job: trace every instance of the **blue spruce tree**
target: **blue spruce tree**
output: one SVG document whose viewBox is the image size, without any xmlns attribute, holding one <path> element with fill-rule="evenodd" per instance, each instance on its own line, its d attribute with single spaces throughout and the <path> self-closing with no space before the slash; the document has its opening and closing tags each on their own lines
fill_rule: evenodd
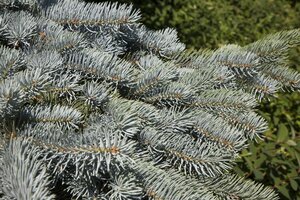
<svg viewBox="0 0 300 200">
<path fill-rule="evenodd" d="M 129 5 L 110 3 L 93 4 L 74 0 L 0 0 L 0 129 L 1 133 L 0 148 L 0 191 L 2 199 L 33 200 L 56 199 L 127 199 L 182 200 L 247 199 L 278 199 L 276 192 L 255 182 L 238 177 L 230 172 L 238 153 L 247 146 L 247 140 L 259 138 L 260 134 L 268 128 L 265 120 L 254 111 L 260 99 L 275 95 L 278 90 L 285 89 L 300 90 L 300 74 L 286 66 L 288 49 L 300 43 L 300 30 L 283 31 L 266 37 L 247 46 L 227 45 L 215 50 L 190 51 L 179 41 L 175 30 L 168 28 L 157 31 L 150 30 L 139 22 L 140 13 Z"/>
</svg>

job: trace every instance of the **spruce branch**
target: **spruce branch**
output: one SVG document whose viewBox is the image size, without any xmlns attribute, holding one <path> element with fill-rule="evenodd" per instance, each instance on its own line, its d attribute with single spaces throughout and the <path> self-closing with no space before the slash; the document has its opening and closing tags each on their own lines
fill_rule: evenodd
<svg viewBox="0 0 300 200">
<path fill-rule="evenodd" d="M 24 60 L 23 56 L 21 52 L 15 49 L 6 48 L 5 46 L 0 46 L 0 65 L 1 79 L 4 79 L 12 77 L 15 73 L 21 70 L 24 66 Z"/>
<path fill-rule="evenodd" d="M 33 16 L 23 11 L 19 11 L 21 12 L 14 12 L 1 14 L 4 15 L 1 17 L 3 22 L 0 25 L 1 25 L 0 29 L 5 29 L 2 31 L 1 37 L 6 40 L 7 40 L 7 43 L 15 48 L 20 48 L 18 47 L 25 48 L 31 46 L 31 41 L 33 37 L 37 34 L 37 24 Z"/>
<path fill-rule="evenodd" d="M 291 69 L 286 66 L 266 65 L 262 72 L 262 73 L 271 78 L 275 80 L 280 83 L 281 87 L 279 88 L 281 88 L 285 87 L 294 89 L 299 90 L 300 84 L 300 73 L 295 70 Z"/>
<path fill-rule="evenodd" d="M 94 36 L 92 42 L 91 41 L 91 46 L 96 50 L 101 52 L 105 52 L 111 54 L 117 55 L 121 55 L 125 53 L 126 49 L 126 48 L 122 43 L 122 42 L 118 40 L 116 36 L 113 35 L 113 36 L 108 32 L 107 34 L 106 32 L 108 31 L 103 31 L 104 33 L 99 33 Z"/>
<path fill-rule="evenodd" d="M 236 45 L 228 45 L 223 47 L 222 47 L 217 50 L 213 52 L 209 60 L 207 61 L 210 63 L 215 63 L 218 65 L 222 65 L 227 67 L 234 72 L 237 76 L 251 77 L 255 75 L 257 73 L 259 65 L 258 64 L 259 60 L 256 54 L 255 54 L 251 52 L 245 51 L 240 47 Z"/>
<path fill-rule="evenodd" d="M 105 85 L 101 84 L 102 85 L 95 83 L 97 82 L 87 82 L 83 87 L 83 91 L 84 95 L 80 97 L 86 102 L 84 103 L 94 108 L 98 107 L 98 108 L 102 106 L 104 103 L 108 101 L 109 92 L 110 92 Z"/>
<path fill-rule="evenodd" d="M 143 102 L 139 102 L 137 100 L 135 103 L 131 105 L 131 107 L 136 113 L 139 119 L 142 126 L 151 125 L 155 124 L 161 119 L 160 115 L 161 113 L 159 109 L 158 109 L 154 106 L 150 104 L 147 104 Z"/>
<path fill-rule="evenodd" d="M 141 122 L 137 114 L 132 108 L 133 102 L 131 101 L 115 98 L 116 99 L 111 99 L 105 109 L 108 114 L 110 115 L 111 119 L 111 120 L 114 124 L 115 128 L 121 132 L 123 134 L 128 137 L 133 137 L 140 132 L 141 128 Z"/>
<path fill-rule="evenodd" d="M 222 146 L 223 147 L 232 149 L 238 152 L 240 150 L 244 148 L 245 146 L 246 141 L 242 132 L 235 128 L 229 126 L 229 124 L 221 118 L 204 112 L 199 111 L 194 114 L 193 118 L 192 118 L 195 122 L 193 126 L 193 130 L 192 134 L 198 139 L 201 140 L 214 142 L 218 145 Z"/>
<path fill-rule="evenodd" d="M 39 159 L 40 153 L 37 148 L 32 147 L 30 141 L 19 138 L 10 140 L 9 144 L 4 149 L 2 153 L 1 166 L 0 170 L 2 176 L 1 185 L 1 189 L 4 194 L 4 198 L 11 199 L 27 199 L 38 200 L 43 199 L 47 200 L 54 199 L 54 195 L 49 192 L 50 181 L 44 165 Z"/>
<path fill-rule="evenodd" d="M 195 106 L 205 109 L 210 110 L 217 112 L 221 112 L 224 110 L 236 109 L 241 110 L 248 110 L 257 106 L 257 103 L 254 97 L 250 94 L 245 93 L 241 90 L 233 90 L 218 89 L 214 90 L 208 90 L 201 92 L 199 96 L 197 98 L 194 103 Z"/>
<path fill-rule="evenodd" d="M 20 85 L 21 90 L 26 96 L 26 98 L 30 99 L 35 97 L 39 95 L 41 93 L 46 91 L 50 84 L 50 78 L 49 74 L 45 73 L 44 74 L 40 68 L 38 68 L 34 70 L 25 70 L 21 72 L 20 72 L 14 77 L 16 81 L 18 81 Z"/>
<path fill-rule="evenodd" d="M 171 56 L 184 50 L 185 49 L 185 45 L 179 42 L 179 40 L 177 36 L 177 31 L 173 29 L 169 28 L 163 30 L 155 31 L 148 30 L 144 27 L 142 26 L 139 30 L 138 28 L 137 36 L 141 45 L 142 48 L 144 48 L 153 53 L 163 57 L 171 57 Z"/>
<path fill-rule="evenodd" d="M 152 198 L 175 199 L 213 199 L 265 199 L 269 200 L 278 199 L 278 195 L 273 190 L 269 188 L 262 187 L 262 185 L 249 180 L 246 181 L 235 175 L 228 174 L 217 177 L 200 179 L 190 176 L 183 178 L 183 175 L 171 169 L 165 171 L 156 166 L 152 162 L 149 166 L 148 162 L 139 159 L 135 167 L 138 174 L 145 179 L 144 186 L 148 195 Z M 168 184 L 170 182 L 173 184 Z"/>
<path fill-rule="evenodd" d="M 221 174 L 230 169 L 233 161 L 235 157 L 235 152 L 230 149 L 216 147 L 213 143 L 200 141 L 202 140 L 194 141 L 188 134 L 174 134 L 156 130 L 152 128 L 144 129 L 140 136 L 141 140 L 144 144 L 149 145 L 158 153 L 156 156 L 161 156 L 174 167 L 185 172 L 185 174 L 196 174 L 206 176 L 215 176 Z"/>
<path fill-rule="evenodd" d="M 195 122 L 193 118 L 195 114 L 195 112 L 193 112 L 187 109 L 184 109 L 180 110 L 179 108 L 175 107 L 168 108 L 170 109 L 164 108 L 160 110 L 159 110 L 155 125 L 156 128 L 160 131 L 170 133 L 188 133 L 189 131 L 193 126 Z"/>
<path fill-rule="evenodd" d="M 46 50 L 40 51 L 34 50 L 32 51 L 27 53 L 26 58 L 25 56 L 26 64 L 27 68 L 32 70 L 37 68 L 41 68 L 43 72 L 50 73 L 51 73 L 58 70 L 62 67 L 63 61 L 63 60 L 60 54 L 54 50 Z"/>
<path fill-rule="evenodd" d="M 223 112 L 218 114 L 218 115 L 230 124 L 237 128 L 239 130 L 243 131 L 245 137 L 250 139 L 253 140 L 253 139 L 261 137 L 261 134 L 267 130 L 268 126 L 265 119 L 260 116 L 256 113 L 252 111 L 244 112 L 235 111 L 231 111 L 227 112 L 228 111 L 223 111 Z"/>
<path fill-rule="evenodd" d="M 56 95 L 60 98 L 64 98 L 65 99 L 69 102 L 71 102 L 77 99 L 76 93 L 82 92 L 82 85 L 79 84 L 80 78 L 81 77 L 77 74 L 73 74 L 70 72 L 66 72 L 68 73 L 58 73 L 54 75 L 53 76 L 53 80 L 52 84 L 47 91 L 49 93 Z"/>
<path fill-rule="evenodd" d="M 156 88 L 158 88 L 162 86 L 163 83 L 165 86 L 169 82 L 177 78 L 177 74 L 174 67 L 171 63 L 167 63 L 159 65 L 157 65 L 161 63 L 151 63 L 154 65 L 146 70 L 145 70 L 139 75 L 137 83 L 133 86 L 133 94 L 137 96 L 140 96 L 144 94 L 147 95 L 147 92 L 151 91 L 151 89 Z"/>
<path fill-rule="evenodd" d="M 72 54 L 65 58 L 65 61 L 67 69 L 76 71 L 80 72 L 87 77 L 96 78 L 109 81 L 116 82 L 122 85 L 126 85 L 130 84 L 133 79 L 134 73 L 131 64 L 126 61 L 119 58 L 110 54 L 97 52 L 92 55 L 88 55 L 81 53 Z"/>
<path fill-rule="evenodd" d="M 128 199 L 139 199 L 143 194 L 143 189 L 137 181 L 136 177 L 131 173 L 133 172 L 126 172 L 124 171 L 120 173 L 115 173 L 111 176 L 111 180 L 108 186 L 112 189 L 106 194 L 109 198 L 109 200 L 113 200 L 115 199 L 119 200 Z"/>
<path fill-rule="evenodd" d="M 274 63 L 286 58 L 287 54 L 287 51 L 292 47 L 298 45 L 300 40 L 300 36 L 299 29 L 295 29 L 295 30 L 286 31 L 282 31 L 274 34 L 271 34 L 262 39 L 248 45 L 243 48 L 249 51 L 253 52 L 258 55 L 262 59 L 263 63 Z"/>
<path fill-rule="evenodd" d="M 167 65 L 167 63 L 165 63 L 158 57 L 154 55 L 142 55 L 136 54 L 138 55 L 134 55 L 138 58 L 135 58 L 138 66 L 143 70 L 148 70 L 148 69 L 156 67 L 156 66 Z"/>
<path fill-rule="evenodd" d="M 211 66 L 207 66 L 206 64 L 206 62 L 207 64 L 211 56 L 214 51 L 207 49 L 201 49 L 196 51 L 187 49 L 185 51 L 175 54 L 172 58 L 176 64 L 180 66 L 180 67 L 184 67 L 188 68 L 197 69 L 207 67 L 205 68 L 210 67 L 211 69 Z"/>
<path fill-rule="evenodd" d="M 270 96 L 274 96 L 277 91 L 282 87 L 280 83 L 274 79 L 269 76 L 267 76 L 261 72 L 259 72 L 257 76 L 255 78 L 242 81 L 242 83 L 244 86 L 246 91 L 256 96 L 258 100 L 261 100 L 266 97 L 267 98 Z"/>
<path fill-rule="evenodd" d="M 2 116 L 3 117 L 6 116 L 15 115 L 15 114 L 18 110 L 20 106 L 24 101 L 23 96 L 24 98 L 24 93 L 21 92 L 21 87 L 19 83 L 13 80 L 5 80 L 0 86 L 0 112 L 1 120 L 3 120 Z"/>
<path fill-rule="evenodd" d="M 134 23 L 140 19 L 140 15 L 138 10 L 133 10 L 132 5 L 121 4 L 113 3 L 104 3 L 98 4 L 90 3 L 86 3 L 75 0 L 76 1 L 66 0 L 52 6 L 47 9 L 44 14 L 46 18 L 50 19 L 62 25 L 68 24 L 67 25 L 77 27 L 81 25 L 93 26 L 97 26 L 109 24 L 115 24 Z"/>
<path fill-rule="evenodd" d="M 279 199 L 277 194 L 270 188 L 263 187 L 261 184 L 253 182 L 254 181 L 249 180 L 245 180 L 242 178 L 235 175 L 225 174 L 227 175 L 224 175 L 214 179 L 204 180 L 205 181 L 204 185 L 211 191 L 215 194 L 216 197 L 224 199 L 224 198 L 228 198 L 249 199 L 268 199 L 273 200 Z"/>
<path fill-rule="evenodd" d="M 52 174 L 57 174 L 60 178 L 64 178 L 64 174 L 68 172 L 70 167 L 74 173 L 74 178 L 79 178 L 85 174 L 89 176 L 102 172 L 107 172 L 118 169 L 119 170 L 126 167 L 130 163 L 134 161 L 129 157 L 135 149 L 136 143 L 123 136 L 119 133 L 107 128 L 101 126 L 93 125 L 84 131 L 83 135 L 77 133 L 71 130 L 69 130 L 68 134 L 63 134 L 64 130 L 62 128 L 59 137 L 55 137 L 50 138 L 49 135 L 54 134 L 52 131 L 60 131 L 53 126 L 44 125 L 44 128 L 40 128 L 41 126 L 30 127 L 20 133 L 20 137 L 27 138 L 32 141 L 32 145 L 39 149 L 42 157 L 42 161 L 46 163 L 48 168 Z M 48 126 L 50 129 L 45 128 Z"/>
<path fill-rule="evenodd" d="M 160 88 L 156 88 L 150 91 L 143 99 L 145 102 L 154 104 L 162 106 L 185 106 L 192 105 L 194 102 L 196 98 L 195 90 L 190 86 L 181 83 L 175 82 L 173 82 L 166 86 L 164 86 Z"/>
<path fill-rule="evenodd" d="M 27 116 L 29 124 L 30 122 L 41 123 L 53 123 L 57 125 L 58 126 L 65 126 L 70 129 L 71 128 L 75 128 L 75 129 L 79 128 L 79 125 L 83 123 L 83 115 L 77 110 L 71 107 L 56 105 L 52 105 L 54 106 L 41 106 L 27 107 L 24 111 L 22 115 Z"/>
<path fill-rule="evenodd" d="M 87 46 L 87 42 L 83 35 L 83 34 L 78 33 L 76 32 L 72 32 L 65 30 L 64 31 L 64 27 L 59 25 L 48 19 L 46 19 L 42 17 L 40 17 L 37 21 L 38 39 L 39 43 L 39 48 L 51 50 L 55 49 L 58 52 L 63 54 L 66 53 L 71 52 L 75 50 L 80 50 L 85 47 Z"/>
<path fill-rule="evenodd" d="M 211 88 L 222 88 L 235 89 L 237 88 L 236 81 L 237 77 L 246 77 L 248 73 L 255 73 L 255 67 L 257 67 L 254 63 L 256 62 L 254 56 L 244 51 L 240 52 L 238 46 L 233 45 L 229 45 L 215 51 L 204 49 L 197 51 L 192 51 L 188 50 L 174 56 L 174 61 L 177 66 L 184 72 L 182 77 L 180 81 L 182 81 L 186 84 L 189 84 L 194 87 L 198 90 L 206 87 L 210 89 Z M 250 69 L 245 69 L 242 67 L 245 63 L 243 64 L 245 58 L 252 62 Z M 235 53 L 231 52 L 230 49 L 233 49 Z"/>
<path fill-rule="evenodd" d="M 209 199 L 215 200 L 214 194 L 203 187 L 196 186 L 195 181 L 191 181 L 174 170 L 170 170 L 166 171 L 161 169 L 157 167 L 151 162 L 146 162 L 140 159 L 139 159 L 135 167 L 138 175 L 144 180 L 143 184 L 146 193 L 150 198 L 155 199 L 187 199 L 191 200 L 196 199 L 202 200 Z"/>
<path fill-rule="evenodd" d="M 220 70 L 212 68 L 213 69 L 194 69 L 191 71 L 186 71 L 185 73 L 183 72 L 178 81 L 184 84 L 189 85 L 194 88 L 197 93 L 198 94 L 207 89 L 216 88 L 221 85 L 225 83 L 230 81 L 232 77 L 230 77 L 230 73 L 226 73 L 225 69 L 223 74 L 222 72 L 221 74 Z"/>
</svg>

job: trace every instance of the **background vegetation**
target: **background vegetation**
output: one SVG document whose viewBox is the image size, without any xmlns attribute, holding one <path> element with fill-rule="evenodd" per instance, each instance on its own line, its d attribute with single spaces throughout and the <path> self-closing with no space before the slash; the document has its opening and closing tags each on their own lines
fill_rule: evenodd
<svg viewBox="0 0 300 200">
<path fill-rule="evenodd" d="M 176 28 L 182 41 L 190 48 L 216 48 L 229 43 L 234 43 L 242 45 L 255 41 L 270 33 L 300 27 L 300 3 L 291 0 L 182 0 L 113 0 L 125 3 L 132 3 L 138 8 L 142 10 L 143 18 L 143 22 L 146 26 L 156 29 L 171 27 Z M 275 188 L 279 191 L 281 199 L 300 199 L 300 97 L 299 93 L 290 92 L 286 93 L 278 94 L 278 98 L 271 98 L 270 101 L 264 101 L 258 109 L 260 113 L 268 120 L 270 129 L 265 133 L 263 140 L 256 141 L 251 142 L 248 149 L 243 151 L 237 165 L 233 170 L 238 174 L 265 184 Z M 300 71 L 300 49 L 298 48 L 290 53 L 292 62 L 290 63 L 291 67 L 296 68 Z"/>
</svg>

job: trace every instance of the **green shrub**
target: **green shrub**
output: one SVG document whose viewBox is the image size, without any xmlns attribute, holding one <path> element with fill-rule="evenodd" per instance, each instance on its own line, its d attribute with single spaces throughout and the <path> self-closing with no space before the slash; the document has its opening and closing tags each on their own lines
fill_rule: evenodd
<svg viewBox="0 0 300 200">
<path fill-rule="evenodd" d="M 259 113 L 266 118 L 269 123 L 269 130 L 264 133 L 265 137 L 263 141 L 254 142 L 250 142 L 249 149 L 243 151 L 237 165 L 234 170 L 241 175 L 274 187 L 281 193 L 283 199 L 300 199 L 299 171 L 300 159 L 299 153 L 300 151 L 300 140 L 299 136 L 300 122 L 300 116 L 296 113 L 300 113 L 300 105 L 299 96 L 295 94 L 288 95 L 284 94 L 280 94 L 278 99 L 274 99 L 269 103 L 264 103 L 264 105 L 259 108 L 263 111 Z"/>
<path fill-rule="evenodd" d="M 286 29 L 290 29 L 300 27 L 300 4 L 295 1 L 283 0 L 245 0 L 241 1 L 237 0 L 157 0 L 149 1 L 129 0 L 119 0 L 119 2 L 133 3 L 136 7 L 141 9 L 143 14 L 143 23 L 152 28 L 156 29 L 163 28 L 167 26 L 176 28 L 179 33 L 179 38 L 190 48 L 216 48 L 229 43 L 236 43 L 241 45 L 245 45 L 258 39 L 267 34 Z M 300 138 L 300 119 L 299 115 L 300 111 L 299 106 L 300 98 L 299 94 L 292 93 L 290 94 L 279 94 L 277 98 L 271 98 L 271 101 L 266 101 L 262 103 L 259 109 L 261 114 L 266 118 L 269 124 L 269 131 L 265 132 L 265 136 L 264 140 L 250 143 L 249 150 L 244 150 L 241 155 L 238 166 L 234 170 L 242 176 L 246 176 L 274 187 L 278 189 L 282 199 L 300 199 L 300 182 L 299 178 L 300 168 Z M 299 48 L 292 51 L 290 55 L 292 61 L 290 65 L 300 71 L 300 59 L 299 54 L 300 50 Z"/>
</svg>

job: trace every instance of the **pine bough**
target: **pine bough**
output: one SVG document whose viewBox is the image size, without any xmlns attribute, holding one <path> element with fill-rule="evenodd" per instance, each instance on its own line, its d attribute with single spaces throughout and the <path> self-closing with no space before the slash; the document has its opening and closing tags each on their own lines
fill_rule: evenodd
<svg viewBox="0 0 300 200">
<path fill-rule="evenodd" d="M 275 94 L 280 89 L 300 90 L 300 74 L 286 67 L 288 49 L 299 44 L 300 30 L 283 31 L 266 37 L 247 46 L 227 45 L 212 51 L 208 50 L 190 51 L 179 41 L 175 30 L 169 29 L 154 31 L 139 23 L 140 13 L 131 6 L 112 3 L 91 4 L 75 0 L 53 1 L 31 0 L 1 0 L 0 5 L 0 114 L 1 122 L 0 191 L 3 199 L 33 200 L 50 199 L 166 199 L 174 200 L 184 199 L 278 199 L 276 192 L 269 188 L 234 175 L 230 171 L 239 152 L 247 146 L 247 140 L 256 138 L 268 128 L 265 120 L 254 112 L 259 100 Z"/>
</svg>

